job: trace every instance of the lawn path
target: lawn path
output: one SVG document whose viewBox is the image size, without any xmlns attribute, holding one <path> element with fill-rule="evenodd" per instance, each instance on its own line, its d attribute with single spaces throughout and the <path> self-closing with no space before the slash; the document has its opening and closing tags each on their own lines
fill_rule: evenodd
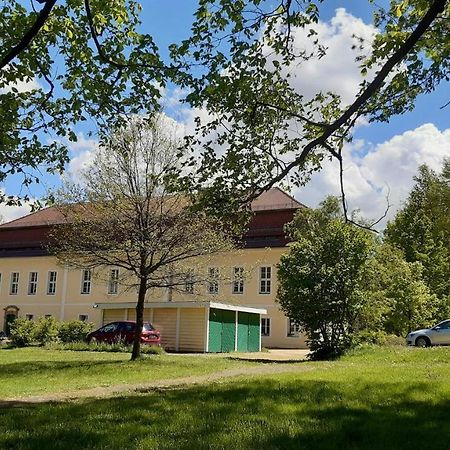
<svg viewBox="0 0 450 450">
<path fill-rule="evenodd" d="M 243 376 L 248 377 L 254 377 L 282 373 L 311 371 L 314 367 L 299 363 L 294 364 L 292 363 L 283 364 L 277 363 L 266 363 L 258 366 L 246 367 L 225 370 L 205 375 L 199 375 L 168 379 L 156 380 L 151 382 L 131 384 L 122 384 L 70 391 L 14 398 L 10 398 L 5 400 L 0 400 L 0 408 L 11 407 L 18 407 L 29 404 L 34 404 L 67 401 L 85 398 L 106 398 L 127 393 L 141 393 L 156 390 L 177 389 L 195 385 L 226 381 L 230 379 Z"/>
</svg>

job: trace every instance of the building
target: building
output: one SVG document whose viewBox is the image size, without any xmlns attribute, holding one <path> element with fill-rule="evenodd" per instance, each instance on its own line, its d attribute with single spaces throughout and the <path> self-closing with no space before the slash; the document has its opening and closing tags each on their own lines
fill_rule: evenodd
<svg viewBox="0 0 450 450">
<path fill-rule="evenodd" d="M 279 189 L 275 188 L 263 194 L 252 203 L 252 210 L 256 213 L 244 238 L 244 247 L 236 252 L 218 256 L 208 269 L 212 275 L 217 271 L 229 271 L 229 281 L 210 282 L 192 289 L 188 287 L 182 292 L 160 291 L 148 296 L 144 319 L 151 321 L 166 336 L 164 344 L 169 348 L 180 350 L 199 349 L 208 350 L 209 325 L 213 316 L 221 311 L 232 311 L 236 315 L 234 348 L 243 347 L 237 342 L 238 326 L 242 325 L 238 315 L 245 321 L 248 313 L 261 315 L 260 329 L 262 346 L 281 348 L 305 348 L 306 344 L 297 324 L 283 315 L 275 301 L 277 288 L 276 267 L 281 255 L 288 250 L 284 226 L 303 205 Z M 70 320 L 79 319 L 93 322 L 97 326 L 116 320 L 134 319 L 135 293 L 121 289 L 119 281 L 119 269 L 112 267 L 105 268 L 105 277 L 97 277 L 89 270 L 82 270 L 59 266 L 54 256 L 48 255 L 46 248 L 49 232 L 54 225 L 61 221 L 60 213 L 54 208 L 47 208 L 0 226 L 0 309 L 4 314 L 0 321 L 0 328 L 7 331 L 8 323 L 19 317 L 25 317 L 31 320 L 44 316 L 52 316 L 59 320 Z M 188 335 L 198 335 L 191 347 L 180 346 L 181 338 L 184 343 Z"/>
</svg>

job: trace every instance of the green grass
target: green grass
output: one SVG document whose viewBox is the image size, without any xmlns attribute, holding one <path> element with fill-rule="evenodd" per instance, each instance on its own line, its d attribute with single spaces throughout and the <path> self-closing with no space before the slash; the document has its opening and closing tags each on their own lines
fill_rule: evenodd
<svg viewBox="0 0 450 450">
<path fill-rule="evenodd" d="M 143 383 L 157 380 L 207 374 L 225 369 L 250 366 L 249 362 L 232 360 L 228 358 L 204 355 L 198 356 L 164 355 L 146 355 L 136 362 L 130 362 L 130 354 L 120 353 L 65 351 L 48 350 L 43 348 L 34 347 L 17 349 L 0 349 L 0 399 L 5 399 L 44 394 L 129 383 Z"/>
<path fill-rule="evenodd" d="M 224 383 L 173 390 L 158 391 L 109 399 L 89 399 L 57 404 L 23 405 L 13 408 L 0 409 L 0 448 L 23 449 L 170 449 L 412 449 L 447 448 L 450 440 L 450 349 L 367 348 L 353 353 L 335 362 L 308 362 L 301 365 L 312 370 L 247 379 L 245 377 Z"/>
</svg>

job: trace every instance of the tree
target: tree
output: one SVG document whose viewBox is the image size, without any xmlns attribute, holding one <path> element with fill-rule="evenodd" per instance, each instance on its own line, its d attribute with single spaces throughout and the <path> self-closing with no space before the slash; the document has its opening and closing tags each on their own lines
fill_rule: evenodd
<svg viewBox="0 0 450 450">
<path fill-rule="evenodd" d="M 442 172 L 438 174 L 426 166 L 421 166 L 413 188 L 404 206 L 397 214 L 394 220 L 388 224 L 385 234 L 385 240 L 403 251 L 407 262 L 419 262 L 423 267 L 423 277 L 426 284 L 432 293 L 436 294 L 438 303 L 436 307 L 441 318 L 447 317 L 450 312 L 450 160 L 444 160 Z"/>
<path fill-rule="evenodd" d="M 20 0 L 4 0 L 0 15 L 0 111 L 3 119 L 0 128 L 0 182 L 15 174 L 20 174 L 26 187 L 40 178 L 38 169 L 61 172 L 68 159 L 67 141 L 76 141 L 75 125 L 92 120 L 102 136 L 112 127 L 118 127 L 125 118 L 131 114 L 151 112 L 157 108 L 160 95 L 159 85 L 163 86 L 169 69 L 162 62 L 151 36 L 138 32 L 140 5 L 136 0 L 69 0 L 64 2 L 55 0 L 39 0 L 43 7 L 37 12 L 32 1 L 30 10 Z M 0 200 L 11 204 L 20 202 L 20 198 L 3 194 Z"/>
<path fill-rule="evenodd" d="M 24 173 L 24 184 L 31 184 L 37 172 L 25 172 L 25 167 L 35 168 L 43 164 L 50 170 L 62 170 L 67 159 L 67 148 L 54 135 L 76 139 L 74 124 L 94 117 L 102 132 L 129 114 L 146 112 L 157 109 L 162 86 L 169 80 L 182 87 L 187 94 L 184 100 L 192 107 L 205 107 L 212 118 L 206 124 L 198 120 L 198 134 L 187 139 L 187 146 L 195 152 L 201 146 L 202 162 L 197 178 L 189 177 L 195 187 L 207 180 L 214 180 L 204 194 L 204 204 L 222 209 L 227 199 L 246 196 L 243 203 L 286 178 L 299 185 L 306 181 L 311 171 L 318 170 L 324 158 L 337 158 L 342 165 L 342 146 L 358 118 L 386 121 L 394 114 L 400 114 L 412 108 L 418 95 L 433 90 L 437 84 L 448 78 L 448 59 L 447 36 L 450 4 L 449 0 L 392 0 L 387 10 L 377 9 L 374 23 L 380 31 L 369 50 L 355 56 L 361 60 L 361 70 L 368 75 L 353 103 L 345 106 L 335 93 L 317 92 L 309 100 L 294 89 L 289 80 L 289 70 L 312 58 L 321 58 L 327 50 L 317 39 L 314 27 L 320 16 L 319 2 L 280 0 L 277 5 L 259 0 L 201 0 L 193 21 L 191 37 L 170 47 L 171 62 L 163 64 L 151 34 L 140 34 L 139 3 L 135 0 L 68 0 L 60 4 L 55 0 L 39 0 L 44 5 L 39 12 L 26 9 L 18 0 L 6 0 L 0 15 L 0 33 L 3 52 L 0 64 L 0 109 L 4 120 L 1 127 L 0 180 L 17 172 Z M 312 51 L 292 47 L 292 36 L 295 28 L 305 29 L 311 41 Z M 35 80 L 42 82 L 46 88 L 18 91 L 18 83 Z M 217 152 L 217 144 L 225 148 L 225 154 Z"/>
<path fill-rule="evenodd" d="M 278 268 L 279 286 L 277 300 L 285 313 L 300 324 L 306 334 L 311 350 L 316 358 L 331 357 L 339 354 L 348 347 L 360 313 L 367 300 L 361 289 L 364 279 L 367 259 L 374 246 L 373 236 L 365 230 L 344 222 L 341 218 L 336 217 L 337 199 L 329 199 L 318 210 L 302 210 L 290 226 L 289 231 L 294 240 L 288 253 L 282 256 Z"/>
<path fill-rule="evenodd" d="M 287 180 L 294 185 L 304 184 L 312 171 L 319 169 L 324 158 L 336 158 L 342 166 L 342 145 L 349 139 L 355 122 L 362 117 L 370 121 L 388 121 L 391 116 L 411 110 L 418 95 L 432 91 L 440 82 L 448 79 L 448 53 L 445 38 L 448 30 L 450 2 L 443 0 L 392 0 L 387 10 L 377 10 L 374 23 L 380 31 L 375 37 L 371 47 L 361 40 L 354 45 L 362 51 L 354 55 L 361 63 L 361 72 L 367 76 L 354 100 L 350 105 L 343 104 L 337 93 L 319 91 L 308 97 L 296 90 L 290 78 L 293 66 L 299 72 L 305 62 L 323 57 L 326 52 L 314 29 L 320 14 L 319 2 L 282 0 L 273 10 L 261 1 L 219 2 L 212 0 L 202 2 L 197 12 L 193 30 L 193 37 L 172 50 L 173 58 L 186 69 L 177 72 L 178 82 L 189 90 L 185 100 L 195 107 L 206 108 L 210 114 L 207 120 L 197 118 L 198 134 L 189 138 L 187 145 L 203 154 L 197 180 L 201 184 L 206 178 L 215 180 L 205 192 L 205 204 L 222 206 L 224 199 L 240 190 L 250 199 L 279 182 Z M 310 43 L 299 49 L 293 46 L 294 29 L 303 29 Z M 190 70 L 193 64 L 207 69 L 194 72 Z M 218 144 L 224 151 L 216 152 Z"/>
<path fill-rule="evenodd" d="M 419 262 L 409 262 L 405 261 L 402 251 L 385 243 L 376 247 L 375 254 L 368 261 L 366 277 L 362 288 L 367 301 L 359 320 L 359 328 L 364 330 L 378 332 L 382 330 L 388 334 L 394 334 L 398 336 L 404 336 L 412 330 L 431 326 L 437 319 L 437 297 L 431 293 L 422 276 L 423 268 Z"/>
<path fill-rule="evenodd" d="M 228 237 L 224 225 L 200 211 L 192 209 L 190 201 L 179 189 L 178 180 L 182 169 L 177 162 L 178 146 L 175 130 L 168 128 L 161 117 L 155 116 L 148 126 L 144 120 L 135 119 L 125 128 L 119 130 L 112 135 L 108 145 L 101 148 L 92 167 L 83 173 L 82 185 L 71 185 L 65 192 L 59 207 L 66 219 L 65 224 L 55 229 L 51 248 L 61 261 L 77 267 L 95 269 L 101 274 L 101 269 L 112 266 L 124 271 L 119 283 L 137 290 L 136 315 L 136 329 L 131 359 L 136 359 L 140 353 L 140 341 L 143 322 L 144 304 L 148 291 L 158 289 L 170 289 L 185 285 L 187 278 L 192 282 L 204 280 L 202 273 L 207 265 L 209 256 L 233 248 L 233 241 Z"/>
</svg>

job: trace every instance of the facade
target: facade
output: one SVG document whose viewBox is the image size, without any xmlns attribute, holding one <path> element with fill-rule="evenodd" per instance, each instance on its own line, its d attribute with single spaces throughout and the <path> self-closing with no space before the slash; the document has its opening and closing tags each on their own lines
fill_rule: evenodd
<svg viewBox="0 0 450 450">
<path fill-rule="evenodd" d="M 207 326 L 218 326 L 210 311 L 232 311 L 236 318 L 233 344 L 225 344 L 226 350 L 239 350 L 245 347 L 238 338 L 246 328 L 253 337 L 253 333 L 241 323 L 251 320 L 246 314 L 260 315 L 261 346 L 277 348 L 306 348 L 306 343 L 297 325 L 282 313 L 275 302 L 277 288 L 276 267 L 281 255 L 289 249 L 283 227 L 303 205 L 279 189 L 275 188 L 263 194 L 251 204 L 255 213 L 241 249 L 215 257 L 207 269 L 211 282 L 190 286 L 188 282 L 184 288 L 176 291 L 166 290 L 149 293 L 144 317 L 162 331 L 163 345 L 170 349 L 184 351 L 217 351 L 218 345 L 213 343 Z M 101 274 L 59 265 L 55 258 L 47 254 L 45 246 L 50 229 L 61 219 L 57 210 L 53 208 L 48 208 L 0 226 L 0 314 L 0 330 L 8 331 L 8 324 L 17 317 L 25 317 L 33 321 L 43 316 L 52 316 L 59 320 L 70 320 L 79 319 L 93 322 L 97 326 L 115 320 L 133 319 L 136 293 L 123 288 L 120 283 L 120 270 L 110 266 Z M 196 342 L 185 347 L 183 333 L 191 334 Z"/>
</svg>

